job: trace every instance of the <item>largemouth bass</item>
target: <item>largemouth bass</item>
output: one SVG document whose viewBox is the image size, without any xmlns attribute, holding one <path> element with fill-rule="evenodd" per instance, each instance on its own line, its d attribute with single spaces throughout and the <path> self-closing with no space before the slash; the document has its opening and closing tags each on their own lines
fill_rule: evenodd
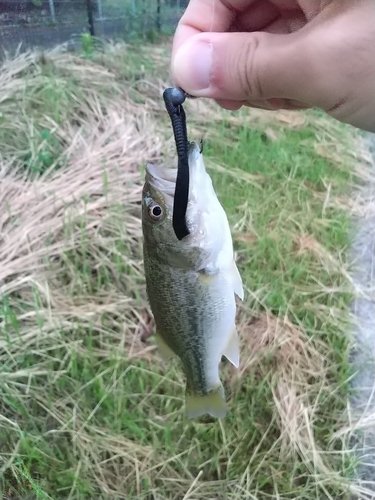
<svg viewBox="0 0 375 500">
<path fill-rule="evenodd" d="M 207 413 L 216 418 L 223 418 L 227 412 L 224 389 L 219 376 L 219 365 L 223 355 L 237 368 L 239 364 L 239 341 L 235 324 L 236 309 L 235 294 L 242 300 L 244 292 L 240 275 L 235 262 L 231 233 L 226 214 L 215 193 L 211 179 L 206 171 L 201 151 L 195 142 L 190 142 L 188 158 L 190 179 L 186 220 L 190 234 L 179 241 L 173 231 L 172 218 L 177 169 L 165 168 L 152 164 L 146 165 L 146 176 L 142 197 L 142 221 L 144 262 L 147 294 L 156 325 L 156 339 L 161 357 L 166 361 L 175 355 L 180 358 L 186 378 L 186 413 L 190 419 Z"/>
</svg>

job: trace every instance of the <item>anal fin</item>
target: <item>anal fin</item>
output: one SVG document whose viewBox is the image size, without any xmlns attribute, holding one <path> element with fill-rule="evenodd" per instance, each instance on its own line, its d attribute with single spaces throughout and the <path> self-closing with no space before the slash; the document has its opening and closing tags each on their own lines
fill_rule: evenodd
<svg viewBox="0 0 375 500">
<path fill-rule="evenodd" d="M 224 350 L 223 354 L 237 369 L 239 366 L 239 356 L 240 350 L 239 339 L 235 324 L 234 326 L 233 324 L 233 328 L 227 344 Z"/>
<path fill-rule="evenodd" d="M 158 349 L 160 357 L 165 361 L 169 361 L 172 357 L 177 356 L 167 344 L 161 335 L 157 332 L 156 333 L 156 342 Z"/>
<path fill-rule="evenodd" d="M 242 301 L 244 297 L 244 293 L 242 279 L 241 277 L 235 261 L 233 259 L 231 272 L 232 282 L 233 288 L 236 295 L 237 295 Z"/>
</svg>

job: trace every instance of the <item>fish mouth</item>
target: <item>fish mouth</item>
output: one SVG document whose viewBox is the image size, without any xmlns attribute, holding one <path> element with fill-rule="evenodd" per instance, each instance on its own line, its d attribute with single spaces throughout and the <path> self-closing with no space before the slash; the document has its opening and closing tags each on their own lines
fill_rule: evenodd
<svg viewBox="0 0 375 500">
<path fill-rule="evenodd" d="M 179 199 L 179 193 L 176 193 L 176 186 L 178 174 L 178 168 L 170 168 L 151 163 L 146 163 L 146 171 L 145 180 L 152 190 L 153 190 L 163 197 L 165 203 L 172 212 L 175 204 L 179 204 L 185 200 Z M 200 147 L 193 141 L 189 143 L 188 154 L 188 159 L 189 175 L 190 179 L 188 193 L 188 204 L 189 202 L 193 191 L 194 185 L 198 180 L 199 183 L 199 173 L 201 169 L 199 159 L 201 155 Z"/>
<path fill-rule="evenodd" d="M 177 168 L 168 168 L 153 164 L 149 163 L 146 166 L 146 181 L 150 186 L 150 187 L 160 193 L 164 197 L 166 202 L 170 208 L 174 208 L 173 207 L 174 196 L 177 176 Z"/>
<path fill-rule="evenodd" d="M 163 167 L 159 165 L 151 163 L 146 163 L 146 182 L 148 182 L 151 187 L 170 197 L 174 198 L 174 196 L 176 185 L 178 169 L 176 168 Z M 200 147 L 193 141 L 189 143 L 189 170 L 191 174 L 193 168 L 197 163 L 198 158 L 201 154 Z"/>
</svg>

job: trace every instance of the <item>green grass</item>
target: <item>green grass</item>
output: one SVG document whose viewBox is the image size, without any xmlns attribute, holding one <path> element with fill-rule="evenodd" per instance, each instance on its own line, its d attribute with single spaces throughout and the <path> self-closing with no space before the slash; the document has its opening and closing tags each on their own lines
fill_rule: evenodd
<svg viewBox="0 0 375 500">
<path fill-rule="evenodd" d="M 1 291 L 0 486 L 4 498 L 63 499 L 217 499 L 270 498 L 296 499 L 349 498 L 348 480 L 355 476 L 356 459 L 347 449 L 346 437 L 336 439 L 333 434 L 347 424 L 346 407 L 351 368 L 348 361 L 350 288 L 346 275 L 349 244 L 349 215 L 335 206 L 335 198 L 347 196 L 354 168 L 346 145 L 356 146 L 351 131 L 315 113 L 305 113 L 305 124 L 292 114 L 270 114 L 246 110 L 238 113 L 219 111 L 213 104 L 194 102 L 185 104 L 192 138 L 198 140 L 205 130 L 205 157 L 217 192 L 227 212 L 247 293 L 237 321 L 242 343 L 239 374 L 224 364 L 222 372 L 231 411 L 224 421 L 187 421 L 184 415 L 184 380 L 178 365 L 163 365 L 154 349 L 154 339 L 139 340 L 150 327 L 142 267 L 139 204 L 142 175 L 128 173 L 143 167 L 146 160 L 165 161 L 174 157 L 168 120 L 161 108 L 160 81 L 166 78 L 168 63 L 166 47 L 110 47 L 103 53 L 92 52 L 89 60 L 76 56 L 46 56 L 46 62 L 31 57 L 17 76 L 18 87 L 11 83 L 2 118 L 9 125 L 0 131 L 4 162 L 10 162 L 34 178 L 32 188 L 19 176 L 17 192 L 10 191 L 7 230 L 17 243 L 27 222 L 34 226 L 26 244 L 5 264 Z M 45 215 L 45 210 L 55 204 L 60 195 L 64 209 Z M 37 177 L 51 168 L 46 188 Z M 0 250 L 6 257 L 13 248 L 4 240 Z M 115 124 L 116 113 L 124 111 L 124 124 Z M 24 252 L 30 265 L 16 257 Z M 17 213 L 17 200 L 26 200 Z M 71 188 L 75 199 L 67 197 Z"/>
</svg>

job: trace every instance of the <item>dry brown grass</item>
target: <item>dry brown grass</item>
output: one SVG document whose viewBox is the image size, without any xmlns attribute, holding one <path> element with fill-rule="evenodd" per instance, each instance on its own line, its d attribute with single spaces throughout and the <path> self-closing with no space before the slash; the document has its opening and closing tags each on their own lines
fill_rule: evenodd
<svg viewBox="0 0 375 500">
<path fill-rule="evenodd" d="M 82 238 L 87 238 L 87 253 L 90 258 L 90 269 L 94 270 L 104 264 L 115 275 L 115 269 L 111 269 L 111 253 L 116 251 L 114 239 L 122 237 L 118 232 L 121 228 L 126 228 L 126 243 L 138 259 L 129 262 L 136 276 L 141 276 L 139 202 L 141 191 L 139 159 L 148 155 L 160 157 L 161 143 L 156 134 L 150 134 L 150 125 L 142 114 L 137 116 L 134 112 L 125 122 L 114 109 L 105 118 L 97 120 L 87 133 L 65 129 L 64 133 L 71 146 L 65 151 L 69 168 L 48 172 L 38 179 L 30 180 L 24 170 L 3 166 L 1 179 L 0 198 L 3 206 L 8 208 L 2 213 L 0 221 L 3 236 L 0 254 L 2 262 L 0 278 L 2 283 L 1 292 L 5 294 L 18 291 L 24 286 L 28 289 L 33 281 L 43 295 L 43 302 L 55 311 L 45 310 L 46 328 L 55 328 L 54 323 L 59 314 L 70 315 L 71 298 L 69 291 L 74 285 L 76 269 L 71 269 L 72 275 L 59 282 L 59 273 L 70 273 L 63 259 L 66 252 L 82 248 Z M 98 312 L 102 309 L 115 310 L 121 303 L 112 303 L 113 297 L 100 307 L 93 302 L 103 298 L 92 295 L 72 314 L 82 318 L 91 315 L 90 309 Z"/>
<path fill-rule="evenodd" d="M 89 86 L 85 102 L 80 103 L 80 110 L 85 109 L 85 117 L 77 123 L 52 124 L 56 135 L 62 138 L 67 146 L 64 151 L 65 168 L 55 170 L 55 164 L 37 179 L 32 179 L 22 165 L 17 169 L 15 162 L 1 165 L 0 199 L 4 208 L 0 220 L 1 296 L 7 297 L 8 319 L 4 310 L 2 316 L 3 324 L 10 320 L 9 330 L 1 341 L 3 366 L 10 368 L 2 377 L 2 383 L 9 394 L 18 394 L 26 401 L 32 396 L 37 407 L 47 412 L 54 424 L 48 433 L 59 435 L 72 434 L 71 441 L 76 454 L 81 457 L 78 464 L 91 470 L 91 474 L 103 494 L 122 490 L 127 483 L 136 484 L 143 469 L 166 467 L 164 463 L 158 467 L 150 447 L 138 445 L 109 429 L 95 427 L 76 407 L 72 413 L 69 408 L 77 403 L 67 395 L 50 405 L 43 390 L 52 374 L 54 384 L 65 373 L 71 353 L 86 351 L 81 341 L 72 342 L 72 332 L 79 328 L 82 332 L 89 330 L 98 340 L 92 359 L 105 359 L 116 349 L 118 356 L 148 358 L 153 347 L 143 345 L 141 338 L 142 327 L 149 328 L 145 319 L 145 301 L 141 255 L 140 199 L 142 186 L 139 166 L 147 160 L 161 160 L 163 142 L 147 112 L 123 94 L 112 104 L 108 103 L 103 113 L 97 94 L 111 81 L 111 74 L 102 68 L 65 54 L 49 54 L 48 58 L 58 67 L 80 79 L 80 85 Z M 34 53 L 3 66 L 3 75 L 18 75 L 20 84 L 15 86 L 10 78 L 1 88 L 3 102 L 12 93 L 22 92 L 27 85 L 20 74 L 39 60 Z M 22 429 L 15 415 L 9 415 L 3 405 L 3 429 L 19 436 L 15 444 L 21 439 Z M 88 290 L 94 274 L 104 268 L 107 275 L 105 287 Z M 42 366 L 52 353 L 60 350 L 66 354 L 56 361 L 61 366 L 52 372 Z M 40 362 L 22 369 L 16 359 L 29 353 L 35 354 Z M 79 271 L 72 255 L 81 254 L 83 247 L 87 258 L 87 272 Z M 17 445 L 10 460 L 5 456 L 2 469 L 12 470 L 12 464 L 17 458 Z M 128 270 L 128 274 L 118 275 L 119 260 Z M 133 287 L 138 289 L 143 303 L 130 292 Z M 119 472 L 117 462 L 129 464 Z M 75 487 L 74 483 L 68 497 L 74 498 Z M 36 88 L 40 83 L 38 74 L 33 81 Z M 53 122 L 49 116 L 44 116 L 45 124 Z M 121 252 L 118 242 L 123 242 L 125 253 Z M 101 319 L 104 314 L 108 318 L 105 326 Z"/>
<path fill-rule="evenodd" d="M 325 345 L 314 340 L 309 340 L 300 328 L 290 323 L 287 318 L 280 318 L 269 313 L 252 320 L 248 320 L 241 324 L 244 358 L 245 362 L 241 365 L 237 375 L 239 380 L 243 379 L 249 370 L 258 370 L 263 378 L 270 375 L 270 367 L 268 363 L 264 363 L 264 359 L 272 359 L 271 365 L 271 380 L 273 400 L 280 428 L 281 454 L 287 458 L 289 453 L 297 453 L 305 460 L 311 462 L 314 470 L 328 471 L 321 457 L 322 453 L 317 449 L 312 428 L 314 420 L 314 400 L 311 396 L 314 384 L 318 393 L 319 387 L 327 383 L 327 368 L 324 353 Z"/>
</svg>

